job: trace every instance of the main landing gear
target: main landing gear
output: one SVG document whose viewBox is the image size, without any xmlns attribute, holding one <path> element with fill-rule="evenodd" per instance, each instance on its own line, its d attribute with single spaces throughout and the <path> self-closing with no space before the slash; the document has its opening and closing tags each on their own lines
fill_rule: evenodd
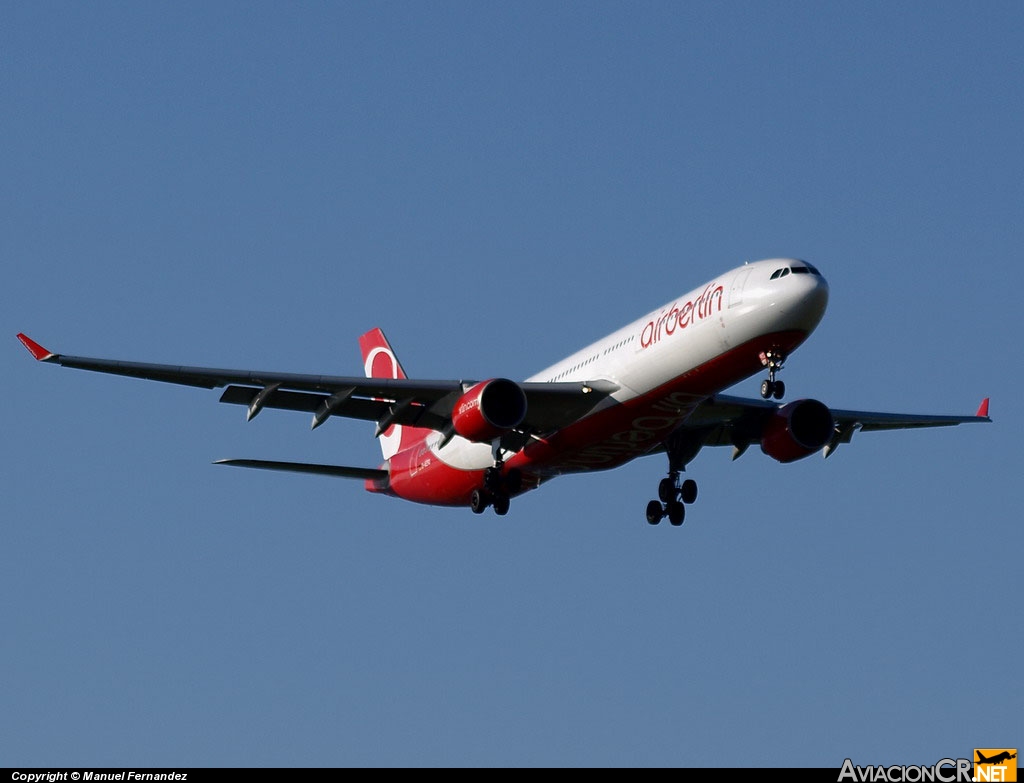
<svg viewBox="0 0 1024 783">
<path fill-rule="evenodd" d="M 678 526 L 683 524 L 685 517 L 685 506 L 694 503 L 697 497 L 698 490 L 696 481 L 690 479 L 680 482 L 680 477 L 686 466 L 699 452 L 708 433 L 699 431 L 675 432 L 664 444 L 669 463 L 668 476 L 660 481 L 658 488 L 658 500 L 653 500 L 648 503 L 646 511 L 647 522 L 652 525 L 658 525 L 662 519 L 667 517 L 671 525 Z"/>
<path fill-rule="evenodd" d="M 506 475 L 502 476 L 503 461 L 496 459 L 496 464 L 484 472 L 484 488 L 472 491 L 470 506 L 472 511 L 477 514 L 483 513 L 488 505 L 493 506 L 495 513 L 500 516 L 507 514 L 510 506 L 510 496 L 519 492 L 522 484 L 522 477 L 520 471 L 516 469 L 510 469 Z"/>
<path fill-rule="evenodd" d="M 669 476 L 660 481 L 658 492 L 660 500 L 653 500 L 648 503 L 646 517 L 649 524 L 657 526 L 663 518 L 667 517 L 673 526 L 679 526 L 683 524 L 685 517 L 685 504 L 692 504 L 696 499 L 698 490 L 696 481 L 688 479 L 679 484 L 679 471 L 670 471 Z"/>
<path fill-rule="evenodd" d="M 761 384 L 761 395 L 765 400 L 773 398 L 781 400 L 785 393 L 785 386 L 783 382 L 775 379 L 776 372 L 782 369 L 783 364 L 785 360 L 785 355 L 779 351 L 773 350 L 761 354 L 761 360 L 764 365 L 768 367 L 770 377 Z"/>
</svg>

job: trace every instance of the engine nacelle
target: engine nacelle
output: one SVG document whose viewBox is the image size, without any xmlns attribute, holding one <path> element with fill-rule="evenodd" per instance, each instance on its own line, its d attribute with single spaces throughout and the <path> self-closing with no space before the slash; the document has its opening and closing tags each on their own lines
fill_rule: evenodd
<svg viewBox="0 0 1024 783">
<path fill-rule="evenodd" d="M 473 442 L 489 442 L 519 425 L 525 417 L 527 409 L 526 396 L 521 387 L 513 381 L 505 379 L 493 379 L 476 384 L 462 395 L 454 405 L 452 413 L 452 423 L 457 434 Z"/>
<path fill-rule="evenodd" d="M 791 462 L 809 455 L 821 449 L 830 442 L 834 435 L 834 420 L 828 407 L 816 400 L 806 399 L 786 404 L 773 413 L 762 430 L 761 447 L 763 452 L 782 463 Z"/>
</svg>

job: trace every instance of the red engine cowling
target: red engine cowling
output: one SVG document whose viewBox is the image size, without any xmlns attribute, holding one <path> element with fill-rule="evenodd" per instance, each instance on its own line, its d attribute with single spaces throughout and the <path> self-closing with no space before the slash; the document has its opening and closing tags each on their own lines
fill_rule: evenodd
<svg viewBox="0 0 1024 783">
<path fill-rule="evenodd" d="M 508 379 L 493 379 L 476 384 L 462 395 L 454 405 L 452 413 L 452 423 L 457 434 L 469 440 L 477 442 L 488 442 L 519 425 L 526 416 L 527 402 L 525 394 L 519 385 Z"/>
<path fill-rule="evenodd" d="M 789 403 L 775 411 L 766 423 L 762 431 L 761 446 L 763 452 L 782 463 L 791 462 L 809 455 L 823 448 L 834 436 L 834 420 L 828 407 L 816 400 L 806 399 Z"/>
</svg>

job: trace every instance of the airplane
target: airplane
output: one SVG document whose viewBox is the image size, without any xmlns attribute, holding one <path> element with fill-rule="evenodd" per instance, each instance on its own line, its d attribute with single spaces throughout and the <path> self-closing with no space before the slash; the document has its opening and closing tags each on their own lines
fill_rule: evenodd
<svg viewBox="0 0 1024 783">
<path fill-rule="evenodd" d="M 785 362 L 821 322 L 829 297 L 829 284 L 814 265 L 794 258 L 774 258 L 745 263 L 682 295 L 521 382 L 499 377 L 482 380 L 416 380 L 408 377 L 383 332 L 376 327 L 359 338 L 365 377 L 316 375 L 179 366 L 71 356 L 51 352 L 21 333 L 17 336 L 37 360 L 68 367 L 211 389 L 225 387 L 219 401 L 247 406 L 247 421 L 267 408 L 311 413 L 313 430 L 334 416 L 374 421 L 384 461 L 376 468 L 251 459 L 221 459 L 216 464 L 361 479 L 366 490 L 423 504 L 467 507 L 479 514 L 491 507 L 498 516 L 508 513 L 511 499 L 561 475 L 612 469 L 644 455 L 666 454 L 669 473 L 658 483 L 658 499 L 647 502 L 646 522 L 681 525 L 698 492 L 695 479 L 680 480 L 685 468 L 705 446 L 732 446 L 734 460 L 754 444 L 778 462 L 789 463 L 821 451 L 826 458 L 858 432 L 944 426 L 990 421 L 988 397 L 973 416 L 902 414 L 836 409 L 810 398 L 781 403 L 786 387 L 777 377 Z M 725 395 L 722 391 L 766 369 L 760 399 Z"/>
<path fill-rule="evenodd" d="M 1016 758 L 1016 753 L 1011 753 L 1005 750 L 990 758 L 986 758 L 980 751 L 976 751 L 978 758 L 976 763 L 992 764 L 997 765 L 1005 761 Z"/>
</svg>

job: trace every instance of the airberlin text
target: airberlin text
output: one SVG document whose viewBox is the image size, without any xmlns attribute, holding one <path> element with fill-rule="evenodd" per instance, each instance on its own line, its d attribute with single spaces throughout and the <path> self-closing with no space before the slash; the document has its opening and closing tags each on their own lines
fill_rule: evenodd
<svg viewBox="0 0 1024 783">
<path fill-rule="evenodd" d="M 665 309 L 657 318 L 647 322 L 641 333 L 641 348 L 647 348 L 674 333 L 709 316 L 714 312 L 721 312 L 722 306 L 723 286 L 710 285 L 695 299 L 684 303 L 681 307 L 676 303 Z"/>
<path fill-rule="evenodd" d="M 848 781 L 852 783 L 966 783 L 972 780 L 973 762 L 969 759 L 957 759 L 945 758 L 940 760 L 934 765 L 929 767 L 921 766 L 854 766 L 850 758 L 846 758 L 842 766 L 837 783 Z"/>
<path fill-rule="evenodd" d="M 566 463 L 582 468 L 592 468 L 609 467 L 647 452 L 669 432 L 675 428 L 692 410 L 694 397 L 680 393 L 671 393 L 653 404 L 630 422 L 629 428 L 615 433 L 601 442 L 584 449 L 568 459 Z"/>
</svg>

